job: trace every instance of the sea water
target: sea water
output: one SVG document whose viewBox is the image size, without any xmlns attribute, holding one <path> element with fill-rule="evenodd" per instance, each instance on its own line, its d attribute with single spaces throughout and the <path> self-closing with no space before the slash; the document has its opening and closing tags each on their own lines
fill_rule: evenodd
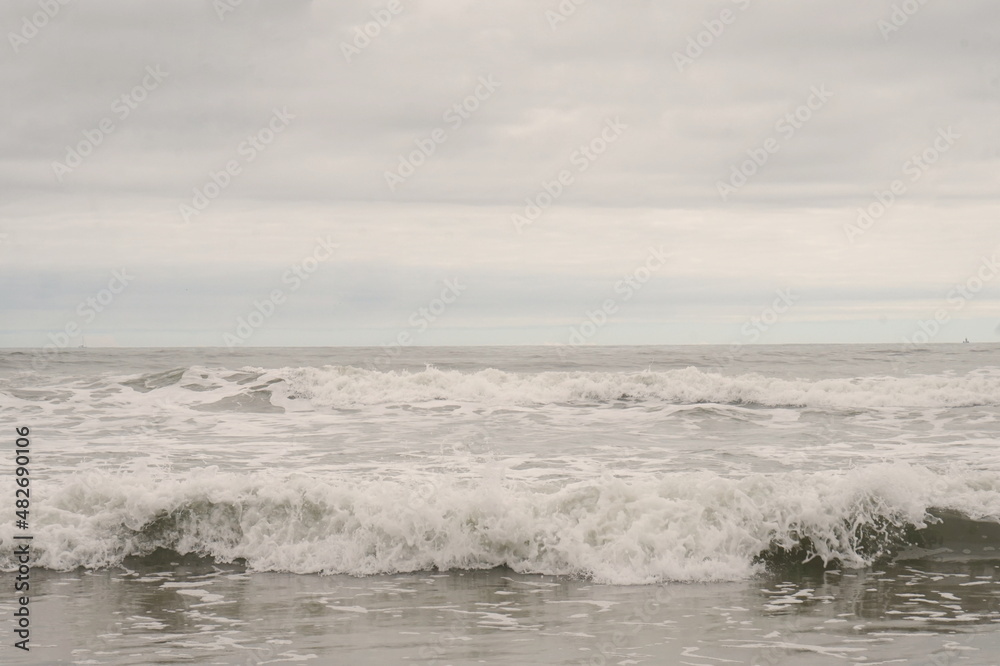
<svg viewBox="0 0 1000 666">
<path fill-rule="evenodd" d="M 0 664 L 255 664 L 306 661 L 318 664 L 1000 664 L 1000 345 L 966 344 L 904 348 L 898 345 L 252 349 L 95 349 L 0 352 L 0 405 L 9 461 L 0 472 L 9 515 L 0 526 L 0 563 L 7 572 L 0 607 L 6 626 Z M 15 536 L 31 535 L 30 653 L 15 648 Z M 15 526 L 15 427 L 31 429 L 29 528 Z"/>
</svg>

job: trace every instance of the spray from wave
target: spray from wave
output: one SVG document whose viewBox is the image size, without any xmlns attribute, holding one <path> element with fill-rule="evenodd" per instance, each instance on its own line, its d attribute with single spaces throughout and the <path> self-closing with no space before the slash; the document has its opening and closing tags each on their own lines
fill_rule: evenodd
<svg viewBox="0 0 1000 666">
<path fill-rule="evenodd" d="M 377 371 L 348 366 L 222 369 L 194 366 L 141 375 L 107 376 L 101 381 L 62 382 L 55 387 L 8 388 L 1 392 L 13 406 L 75 402 L 115 407 L 133 403 L 144 405 L 168 402 L 204 411 L 286 412 L 354 408 L 378 405 L 428 406 L 447 402 L 502 407 L 550 405 L 705 404 L 857 410 L 888 408 L 946 408 L 1000 405 L 1000 369 L 983 369 L 960 375 L 879 376 L 806 380 L 749 374 L 730 376 L 689 368 L 676 370 L 633 372 L 559 372 L 515 373 L 494 369 L 466 372 L 429 367 L 421 371 Z"/>
<path fill-rule="evenodd" d="M 262 379 L 281 381 L 273 387 L 279 399 L 306 399 L 317 405 L 338 407 L 362 404 L 407 403 L 447 400 L 501 404 L 522 404 L 627 401 L 652 401 L 679 404 L 704 403 L 848 408 L 926 406 L 950 407 L 1000 404 L 1000 374 L 984 371 L 961 376 L 874 377 L 818 380 L 786 379 L 753 375 L 726 376 L 693 368 L 655 372 L 622 373 L 588 372 L 550 372 L 519 374 L 492 369 L 469 373 L 428 368 L 420 372 L 380 372 L 351 367 L 330 366 L 322 368 L 286 368 L 262 374 Z"/>
<path fill-rule="evenodd" d="M 463 479 L 448 475 L 414 474 L 405 477 L 360 479 L 341 476 L 223 474 L 211 468 L 182 476 L 153 471 L 83 473 L 68 480 L 37 506 L 34 546 L 39 566 L 55 569 L 118 567 L 129 557 L 149 555 L 160 549 L 209 556 L 220 562 L 244 562 L 251 570 L 362 575 L 430 570 L 481 569 L 506 566 L 520 572 L 571 576 L 618 584 L 744 579 L 770 566 L 799 565 L 805 560 L 854 567 L 866 566 L 913 546 L 932 546 L 924 535 L 944 516 L 947 521 L 1000 522 L 1000 475 L 983 472 L 936 472 L 920 466 L 881 464 L 840 473 L 803 472 L 730 478 L 707 473 L 682 473 L 621 479 L 612 476 L 558 484 L 495 478 Z M 11 544 L 11 527 L 0 528 L 0 541 Z M 0 564 L 11 569 L 10 549 L 4 548 Z"/>
<path fill-rule="evenodd" d="M 444 401 L 499 406 L 534 406 L 548 404 L 721 404 L 772 407 L 801 407 L 850 410 L 876 408 L 944 408 L 1000 405 L 1000 370 L 980 370 L 961 375 L 879 376 L 812 380 L 770 377 L 756 374 L 729 376 L 693 369 L 635 372 L 561 372 L 515 373 L 492 369 L 464 372 L 429 367 L 420 372 L 370 370 L 348 366 L 305 367 L 272 369 L 246 368 L 238 371 L 194 366 L 145 375 L 110 378 L 112 384 L 139 400 L 164 395 L 199 409 L 243 409 L 249 411 L 335 409 L 388 404 L 425 405 Z M 13 391 L 11 397 L 19 401 L 33 396 Z M 92 383 L 78 390 L 93 390 Z"/>
</svg>

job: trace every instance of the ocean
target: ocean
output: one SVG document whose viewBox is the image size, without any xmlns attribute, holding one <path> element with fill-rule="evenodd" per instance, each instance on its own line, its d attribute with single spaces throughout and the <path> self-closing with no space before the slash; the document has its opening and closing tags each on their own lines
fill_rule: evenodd
<svg viewBox="0 0 1000 666">
<path fill-rule="evenodd" d="M 632 666 L 642 664 L 1000 664 L 1000 345 L 973 344 L 904 348 L 899 345 L 224 349 L 74 349 L 53 353 L 0 350 L 0 403 L 7 455 L 0 477 L 9 512 L 0 529 L 2 664 L 560 664 Z M 27 468 L 31 495 L 20 528 L 16 516 L 17 466 Z M 28 652 L 16 647 L 19 626 L 29 635 Z M 15 552 L 30 545 L 26 575 Z M 21 460 L 15 428 L 27 429 Z M 13 591 L 22 574 L 30 590 Z"/>
</svg>

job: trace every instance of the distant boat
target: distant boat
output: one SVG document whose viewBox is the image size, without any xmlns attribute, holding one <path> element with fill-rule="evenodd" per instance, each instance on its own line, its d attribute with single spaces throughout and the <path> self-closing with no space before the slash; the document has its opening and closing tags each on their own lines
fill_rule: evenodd
<svg viewBox="0 0 1000 666">
<path fill-rule="evenodd" d="M 965 338 L 963 341 L 963 343 L 968 343 L 970 342 L 968 338 Z"/>
</svg>

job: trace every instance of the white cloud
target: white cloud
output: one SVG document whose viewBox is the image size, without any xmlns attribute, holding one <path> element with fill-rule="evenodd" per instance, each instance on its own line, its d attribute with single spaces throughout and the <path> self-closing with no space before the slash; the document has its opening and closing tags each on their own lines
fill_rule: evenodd
<svg viewBox="0 0 1000 666">
<path fill-rule="evenodd" d="M 808 295 L 774 336 L 823 338 L 795 321 L 857 321 L 856 328 L 827 327 L 831 339 L 884 339 L 887 333 L 868 319 L 914 320 L 999 241 L 996 230 L 1000 40 L 980 28 L 1000 18 L 995 2 L 929 3 L 886 42 L 875 24 L 891 10 L 891 2 L 771 3 L 687 5 L 631 0 L 615 6 L 586 3 L 552 31 L 544 13 L 559 3 L 514 2 L 489 5 L 436 1 L 410 3 L 348 64 L 340 46 L 384 4 L 246 2 L 220 20 L 208 2 L 193 1 L 150 6 L 127 2 L 69 3 L 23 46 L 0 59 L 0 83 L 10 92 L 1 137 L 0 272 L 28 294 L 44 296 L 52 283 L 69 292 L 31 306 L 8 296 L 2 344 L 40 344 L 46 330 L 61 323 L 86 279 L 125 265 L 151 277 L 103 323 L 122 344 L 202 343 L 230 325 L 227 307 L 239 312 L 278 268 L 302 254 L 318 233 L 330 233 L 344 247 L 322 290 L 295 295 L 310 305 L 273 319 L 275 345 L 386 334 L 442 279 L 458 271 L 482 282 L 457 305 L 442 340 L 551 342 L 564 336 L 559 328 L 655 244 L 670 247 L 672 260 L 638 306 L 601 334 L 613 340 L 695 341 L 725 337 L 724 329 L 710 326 L 759 309 L 769 293 L 789 285 Z M 842 228 L 902 171 L 902 165 L 950 125 L 962 136 L 856 243 L 848 243 Z M 515 234 L 510 218 L 615 116 L 629 126 L 523 234 Z M 782 117 L 803 103 L 813 86 L 827 86 L 835 94 L 726 202 L 715 185 L 769 137 Z M 394 193 L 383 174 L 435 128 L 448 126 L 444 114 L 489 75 L 502 83 Z M 52 169 L 153 66 L 170 73 L 61 183 Z M 229 161 L 239 158 L 241 171 L 204 212 L 185 224 L 177 209 Z M 682 72 L 672 57 L 724 9 L 734 8 L 736 19 Z M 241 142 L 265 127 L 275 108 L 287 108 L 296 118 L 251 161 L 240 153 Z M 17 29 L 39 6 L 19 0 L 0 9 L 3 24 Z M 172 326 L 143 329 L 152 312 Z M 687 336 L 689 322 L 705 322 L 706 332 Z M 186 307 L 189 290 L 199 289 L 198 307 Z"/>
</svg>

